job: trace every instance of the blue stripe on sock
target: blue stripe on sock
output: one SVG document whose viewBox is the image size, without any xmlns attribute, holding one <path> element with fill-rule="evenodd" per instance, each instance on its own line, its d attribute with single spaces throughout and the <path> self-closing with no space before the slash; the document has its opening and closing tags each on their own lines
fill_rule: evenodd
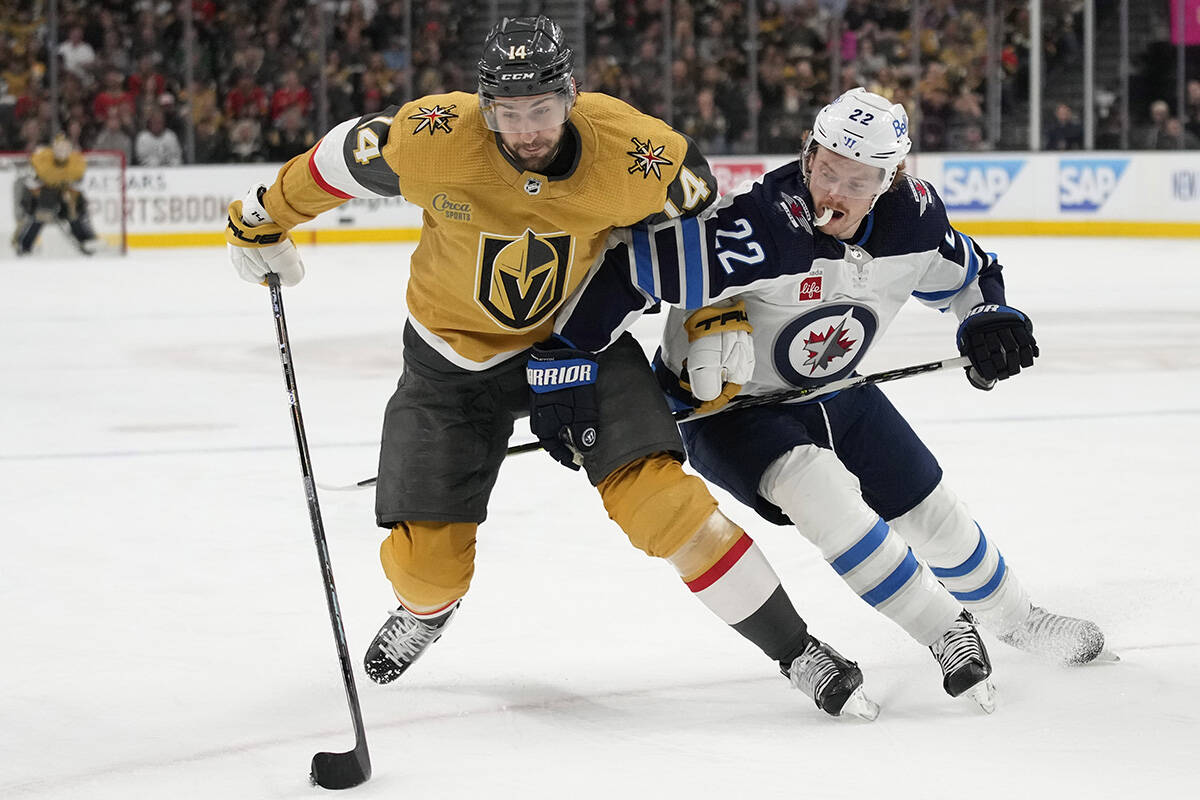
<svg viewBox="0 0 1200 800">
<path fill-rule="evenodd" d="M 890 598 L 915 574 L 919 567 L 918 563 L 910 547 L 905 557 L 892 573 L 875 587 L 861 596 L 868 603 L 873 606 L 877 606 Z"/>
<path fill-rule="evenodd" d="M 881 546 L 889 531 L 887 524 L 880 518 L 875 524 L 858 542 L 829 564 L 842 576 L 860 564 Z"/>
<path fill-rule="evenodd" d="M 933 573 L 939 578 L 949 578 L 962 577 L 978 567 L 985 557 L 987 549 L 987 542 L 981 529 L 976 522 L 979 533 L 979 542 L 973 553 L 963 562 L 956 567 L 944 568 L 932 567 Z"/>
<path fill-rule="evenodd" d="M 951 592 L 952 596 L 962 602 L 976 602 L 985 599 L 995 591 L 1003 579 L 1006 569 L 1005 561 L 1000 554 L 996 570 L 992 577 L 988 582 L 978 589 L 968 592 Z"/>
</svg>

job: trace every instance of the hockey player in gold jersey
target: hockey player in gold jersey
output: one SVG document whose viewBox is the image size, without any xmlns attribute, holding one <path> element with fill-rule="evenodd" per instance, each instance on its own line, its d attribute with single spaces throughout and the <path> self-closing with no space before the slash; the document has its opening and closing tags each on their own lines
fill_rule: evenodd
<svg viewBox="0 0 1200 800">
<path fill-rule="evenodd" d="M 553 332 L 614 227 L 698 213 L 717 199 L 709 165 L 686 137 L 610 96 L 578 92 L 560 27 L 542 16 L 506 19 L 489 33 L 479 65 L 479 92 L 429 96 L 334 126 L 314 148 L 285 164 L 272 186 L 257 186 L 230 206 L 227 234 L 231 258 L 242 277 L 257 283 L 273 271 L 285 286 L 299 282 L 305 270 L 287 230 L 352 198 L 404 197 L 424 210 L 420 240 L 411 259 L 403 373 L 385 412 L 376 499 L 376 522 L 387 531 L 380 560 L 400 602 L 367 650 L 366 671 L 378 683 L 392 682 L 443 633 L 473 577 L 476 537 L 516 419 L 529 413 L 531 428 L 550 455 L 573 469 L 583 468 L 613 518 L 637 548 L 670 562 L 697 598 L 777 662 L 783 674 L 828 713 L 872 717 L 877 710 L 862 694 L 859 668 L 810 634 L 759 549 L 741 528 L 724 517 L 702 481 L 683 472 L 680 436 L 639 345 L 627 334 L 599 353 L 581 351 Z M 731 321 L 699 333 L 746 347 L 748 326 Z"/>
<path fill-rule="evenodd" d="M 86 158 L 60 133 L 50 146 L 36 148 L 30 159 L 33 172 L 31 179 L 21 188 L 18 203 L 21 219 L 13 240 L 18 256 L 30 253 L 45 223 L 60 220 L 65 221 L 82 252 L 90 255 L 95 249 L 96 239 L 87 211 L 87 200 L 78 187 L 86 171 Z"/>
</svg>

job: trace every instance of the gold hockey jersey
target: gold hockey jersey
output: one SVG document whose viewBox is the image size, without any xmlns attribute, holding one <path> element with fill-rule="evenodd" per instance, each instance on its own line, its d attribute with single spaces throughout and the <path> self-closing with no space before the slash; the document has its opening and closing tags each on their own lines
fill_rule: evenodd
<svg viewBox="0 0 1200 800">
<path fill-rule="evenodd" d="M 51 146 L 44 146 L 36 149 L 31 156 L 31 163 L 38 181 L 42 185 L 54 188 L 67 188 L 78 182 L 83 178 L 86 168 L 86 162 L 84 157 L 79 151 L 72 151 L 65 162 L 56 162 Z"/>
<path fill-rule="evenodd" d="M 599 255 L 612 228 L 699 212 L 717 198 L 710 168 L 686 137 L 619 100 L 600 94 L 580 93 L 564 135 L 576 137 L 576 160 L 569 172 L 559 178 L 522 170 L 510 160 L 484 122 L 474 94 L 459 92 L 430 96 L 335 126 L 314 148 L 285 164 L 263 201 L 275 222 L 288 229 L 352 198 L 401 196 L 423 209 L 423 228 L 411 262 L 407 299 L 411 325 L 425 343 L 458 368 L 481 371 L 505 360 L 552 334 L 555 315 Z"/>
</svg>

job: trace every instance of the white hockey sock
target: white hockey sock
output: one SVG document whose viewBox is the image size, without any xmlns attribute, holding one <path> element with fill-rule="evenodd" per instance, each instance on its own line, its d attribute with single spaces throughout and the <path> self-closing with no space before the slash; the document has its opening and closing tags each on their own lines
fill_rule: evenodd
<svg viewBox="0 0 1200 800">
<path fill-rule="evenodd" d="M 1005 633 L 1020 623 L 1028 613 L 1030 604 L 1026 591 L 999 551 L 987 538 L 981 528 L 971 517 L 965 505 L 942 483 L 915 508 L 892 521 L 893 526 L 901 532 L 950 593 L 985 626 L 997 633 Z"/>
<path fill-rule="evenodd" d="M 858 481 L 831 452 L 811 445 L 797 447 L 774 462 L 763 475 L 759 492 L 786 512 L 802 535 L 816 545 L 826 560 L 858 596 L 907 631 L 918 643 L 928 646 L 949 628 L 962 609 L 926 566 L 916 558 L 906 542 L 870 509 L 860 495 Z"/>
</svg>

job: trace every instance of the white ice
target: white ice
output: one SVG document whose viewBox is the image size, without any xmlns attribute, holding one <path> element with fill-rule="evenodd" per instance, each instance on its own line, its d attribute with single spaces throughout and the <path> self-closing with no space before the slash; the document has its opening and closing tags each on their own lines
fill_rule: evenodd
<svg viewBox="0 0 1200 800">
<path fill-rule="evenodd" d="M 480 534 L 475 582 L 450 633 L 397 685 L 376 687 L 360 671 L 361 654 L 394 601 L 378 564 L 371 492 L 323 493 L 320 498 L 375 769 L 374 779 L 350 794 L 361 798 L 996 798 L 1185 796 L 1195 789 L 1200 741 L 1200 541 L 1193 507 L 1200 422 L 1200 244 L 1192 240 L 987 239 L 1006 264 L 1010 301 L 1033 317 L 1044 354 L 1034 369 L 986 394 L 972 389 L 957 371 L 901 380 L 886 389 L 941 459 L 948 478 L 1041 605 L 1098 620 L 1122 662 L 1071 669 L 1045 664 L 989 638 L 1001 704 L 991 717 L 944 695 L 932 656 L 853 595 L 796 532 L 767 524 L 719 493 L 724 508 L 760 542 L 813 631 L 859 662 L 882 713 L 874 724 L 826 718 L 777 674 L 774 665 L 692 599 L 668 566 L 632 549 L 584 479 L 536 453 L 507 462 Z M 221 250 L 135 252 L 125 258 L 0 260 L 0 610 L 0 798 L 306 798 L 323 794 L 306 781 L 313 752 L 349 749 L 352 736 L 306 510 L 266 290 L 238 281 Z M 310 277 L 284 295 L 316 479 L 338 485 L 373 475 L 382 407 L 399 372 L 406 246 L 320 246 L 304 251 Z M 953 322 L 913 303 L 864 368 L 879 369 L 953 356 Z M 639 336 L 649 345 L 660 317 L 639 322 Z"/>
</svg>

